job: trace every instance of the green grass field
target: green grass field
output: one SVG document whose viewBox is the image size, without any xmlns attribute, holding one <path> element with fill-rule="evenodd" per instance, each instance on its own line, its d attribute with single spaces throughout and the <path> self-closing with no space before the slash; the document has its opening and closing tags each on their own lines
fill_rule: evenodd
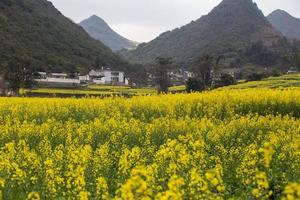
<svg viewBox="0 0 300 200">
<path fill-rule="evenodd" d="M 128 86 L 115 86 L 95 85 L 91 85 L 86 88 L 76 88 L 72 89 L 72 88 L 68 89 L 56 88 L 41 88 L 30 90 L 21 90 L 21 94 L 25 96 L 73 96 L 71 95 L 78 96 L 104 96 L 104 97 L 112 95 L 121 96 L 135 96 L 152 95 L 156 94 L 156 89 L 155 87 L 133 88 L 132 88 Z M 185 86 L 173 86 L 175 87 L 170 87 L 169 90 L 172 93 L 180 93 L 185 91 Z"/>
</svg>

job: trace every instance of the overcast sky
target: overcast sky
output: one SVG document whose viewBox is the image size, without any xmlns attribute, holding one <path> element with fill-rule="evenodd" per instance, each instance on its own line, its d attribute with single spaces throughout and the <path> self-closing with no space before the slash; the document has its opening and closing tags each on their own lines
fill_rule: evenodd
<svg viewBox="0 0 300 200">
<path fill-rule="evenodd" d="M 94 14 L 102 18 L 116 31 L 129 39 L 140 42 L 146 42 L 151 40 L 158 36 L 161 33 L 186 24 L 206 14 L 213 8 L 221 2 L 221 0 L 50 0 L 64 15 L 72 19 L 73 21 L 78 22 Z M 287 11 L 296 17 L 300 17 L 300 0 L 254 0 L 266 15 L 276 9 L 282 9 Z"/>
</svg>

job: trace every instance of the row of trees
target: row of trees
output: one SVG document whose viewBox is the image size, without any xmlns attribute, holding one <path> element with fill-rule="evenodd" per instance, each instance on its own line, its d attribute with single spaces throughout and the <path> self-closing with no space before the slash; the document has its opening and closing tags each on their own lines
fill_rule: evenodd
<svg viewBox="0 0 300 200">
<path fill-rule="evenodd" d="M 193 73 L 193 77 L 189 79 L 186 84 L 186 88 L 188 92 L 199 91 L 207 90 L 212 87 L 217 87 L 231 85 L 235 83 L 235 79 L 231 75 L 224 73 L 218 73 L 219 77 L 216 79 L 214 79 L 216 72 L 220 71 L 221 63 L 226 57 L 220 56 L 216 57 L 209 55 L 204 55 L 195 60 L 192 65 L 190 69 Z M 157 58 L 153 69 L 158 92 L 159 93 L 167 93 L 170 81 L 167 73 L 173 69 L 173 63 L 171 58 Z M 272 60 L 275 57 L 269 56 L 272 54 L 266 50 L 263 46 L 259 43 L 252 46 L 248 51 L 249 59 L 255 59 L 262 63 Z M 300 52 L 293 52 L 283 56 L 284 63 L 281 64 L 285 66 L 285 70 L 289 68 L 300 71 Z M 245 77 L 247 81 L 252 81 L 259 80 L 268 76 L 277 74 L 279 73 L 269 73 L 271 72 L 259 73 L 253 72 Z M 252 53 L 257 51 L 259 53 Z"/>
<path fill-rule="evenodd" d="M 214 57 L 210 55 L 206 55 L 196 59 L 192 66 L 191 70 L 194 76 L 187 81 L 186 86 L 187 91 L 190 92 L 201 91 L 206 90 L 213 86 L 221 86 L 234 84 L 235 80 L 231 75 L 227 74 L 221 74 L 218 80 L 214 80 L 214 74 L 219 68 L 219 63 L 225 58 L 221 56 L 218 57 Z M 173 68 L 173 63 L 171 58 L 162 58 L 160 57 L 156 59 L 156 63 L 152 69 L 152 73 L 154 76 L 157 87 L 158 94 L 164 93 L 168 93 L 168 88 L 170 85 L 170 79 L 168 74 Z"/>
</svg>

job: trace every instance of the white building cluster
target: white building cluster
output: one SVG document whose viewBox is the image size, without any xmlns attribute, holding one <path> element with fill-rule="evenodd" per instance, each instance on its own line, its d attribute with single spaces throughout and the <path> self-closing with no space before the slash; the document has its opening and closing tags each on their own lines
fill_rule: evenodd
<svg viewBox="0 0 300 200">
<path fill-rule="evenodd" d="M 34 80 L 40 85 L 49 86 L 59 86 L 63 87 L 72 86 L 77 86 L 91 84 L 115 85 L 128 85 L 129 81 L 125 76 L 124 72 L 120 71 L 115 71 L 108 69 L 102 69 L 100 70 L 91 70 L 88 74 L 75 76 L 74 78 L 69 78 L 68 74 L 64 73 L 53 73 L 39 72 L 39 78 Z"/>
</svg>

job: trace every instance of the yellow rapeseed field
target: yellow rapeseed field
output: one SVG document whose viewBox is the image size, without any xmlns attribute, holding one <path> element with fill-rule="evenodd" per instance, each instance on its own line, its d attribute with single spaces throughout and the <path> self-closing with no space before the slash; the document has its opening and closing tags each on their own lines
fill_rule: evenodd
<svg viewBox="0 0 300 200">
<path fill-rule="evenodd" d="M 0 199 L 6 200 L 71 199 L 156 199 L 160 200 L 193 199 L 281 199 L 285 200 L 300 199 L 300 89 L 275 90 L 267 89 L 246 89 L 244 90 L 223 90 L 197 94 L 184 94 L 136 97 L 129 99 L 121 98 L 95 99 L 5 98 L 0 98 Z"/>
</svg>

